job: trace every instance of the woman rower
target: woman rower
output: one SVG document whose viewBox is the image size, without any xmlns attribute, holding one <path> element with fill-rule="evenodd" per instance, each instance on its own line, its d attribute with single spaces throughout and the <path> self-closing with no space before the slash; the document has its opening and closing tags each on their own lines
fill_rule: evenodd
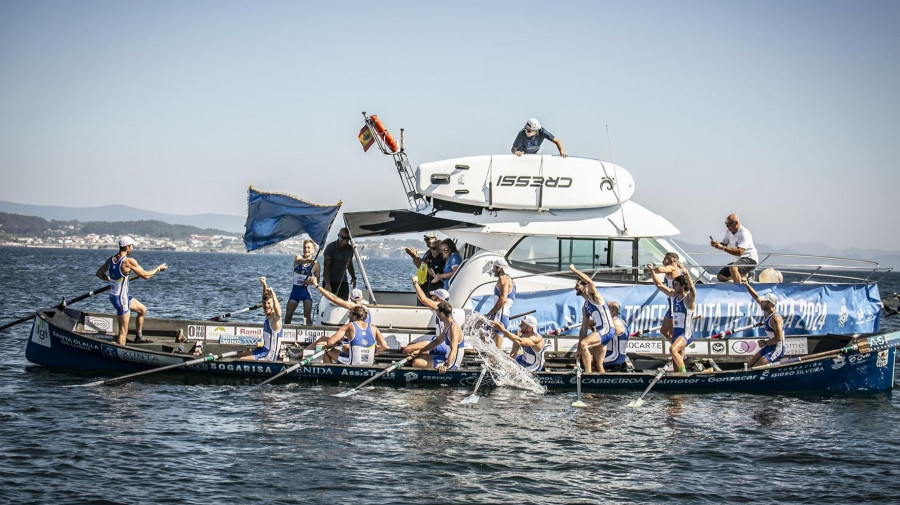
<svg viewBox="0 0 900 505">
<path fill-rule="evenodd" d="M 410 366 L 425 369 L 435 369 L 440 373 L 444 373 L 448 370 L 457 370 L 462 362 L 464 354 L 464 340 L 460 326 L 454 320 L 452 316 L 452 305 L 445 300 L 436 305 L 437 314 L 443 327 L 443 331 L 424 347 L 407 353 L 408 348 L 403 351 L 413 358 Z M 420 356 L 428 353 L 430 358 Z"/>
<path fill-rule="evenodd" d="M 263 293 L 263 306 L 266 317 L 263 327 L 263 336 L 262 346 L 254 350 L 252 355 L 240 358 L 244 360 L 256 360 L 275 361 L 279 353 L 283 336 L 283 330 L 281 308 L 276 295 L 273 289 L 267 286 L 266 277 L 260 277 L 259 279 L 262 285 Z"/>
</svg>

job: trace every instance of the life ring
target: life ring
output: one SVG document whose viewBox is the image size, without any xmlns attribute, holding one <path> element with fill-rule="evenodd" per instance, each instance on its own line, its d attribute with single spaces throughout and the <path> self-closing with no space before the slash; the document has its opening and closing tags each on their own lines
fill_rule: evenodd
<svg viewBox="0 0 900 505">
<path fill-rule="evenodd" d="M 380 137 L 392 153 L 398 151 L 398 145 L 394 138 L 389 133 L 386 128 L 376 115 L 371 115 L 370 118 L 371 124 L 377 136 Z"/>
</svg>

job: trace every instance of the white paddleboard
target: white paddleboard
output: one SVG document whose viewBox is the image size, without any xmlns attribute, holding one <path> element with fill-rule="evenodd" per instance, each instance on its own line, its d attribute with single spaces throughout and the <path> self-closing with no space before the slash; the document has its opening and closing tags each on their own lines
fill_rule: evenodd
<svg viewBox="0 0 900 505">
<path fill-rule="evenodd" d="M 588 158 L 535 155 L 516 156 L 509 154 L 475 156 L 424 163 L 417 168 L 416 175 L 417 191 L 425 197 L 461 204 L 491 209 L 538 210 L 599 208 L 616 205 L 630 199 L 634 192 L 634 179 L 627 170 L 612 163 Z"/>
</svg>

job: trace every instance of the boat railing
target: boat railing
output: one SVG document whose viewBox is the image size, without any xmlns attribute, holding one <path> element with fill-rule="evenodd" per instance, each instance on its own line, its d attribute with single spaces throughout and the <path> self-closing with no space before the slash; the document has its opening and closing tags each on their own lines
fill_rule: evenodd
<svg viewBox="0 0 900 505">
<path fill-rule="evenodd" d="M 755 272 L 757 276 L 764 270 L 771 268 L 781 273 L 784 278 L 784 282 L 797 283 L 832 283 L 841 284 L 878 282 L 894 269 L 890 267 L 882 267 L 878 262 L 867 260 L 827 256 L 767 252 L 760 254 L 760 260 Z M 720 263 L 707 265 L 702 261 L 698 261 L 699 257 L 715 255 L 720 258 L 721 253 L 707 252 L 688 253 L 699 264 L 694 266 L 703 269 L 703 273 L 713 276 L 725 265 Z"/>
</svg>

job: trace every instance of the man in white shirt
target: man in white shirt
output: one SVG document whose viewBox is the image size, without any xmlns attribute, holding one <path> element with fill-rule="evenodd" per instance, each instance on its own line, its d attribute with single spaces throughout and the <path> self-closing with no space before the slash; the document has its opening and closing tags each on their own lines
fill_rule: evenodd
<svg viewBox="0 0 900 505">
<path fill-rule="evenodd" d="M 725 221 L 727 231 L 722 241 L 718 242 L 711 239 L 711 246 L 734 256 L 738 256 L 738 260 L 728 264 L 718 272 L 717 277 L 720 282 L 726 282 L 730 280 L 736 284 L 741 284 L 741 280 L 746 278 L 749 273 L 755 269 L 758 264 L 758 255 L 753 240 L 751 232 L 740 224 L 739 217 L 735 214 L 730 214 Z"/>
</svg>

